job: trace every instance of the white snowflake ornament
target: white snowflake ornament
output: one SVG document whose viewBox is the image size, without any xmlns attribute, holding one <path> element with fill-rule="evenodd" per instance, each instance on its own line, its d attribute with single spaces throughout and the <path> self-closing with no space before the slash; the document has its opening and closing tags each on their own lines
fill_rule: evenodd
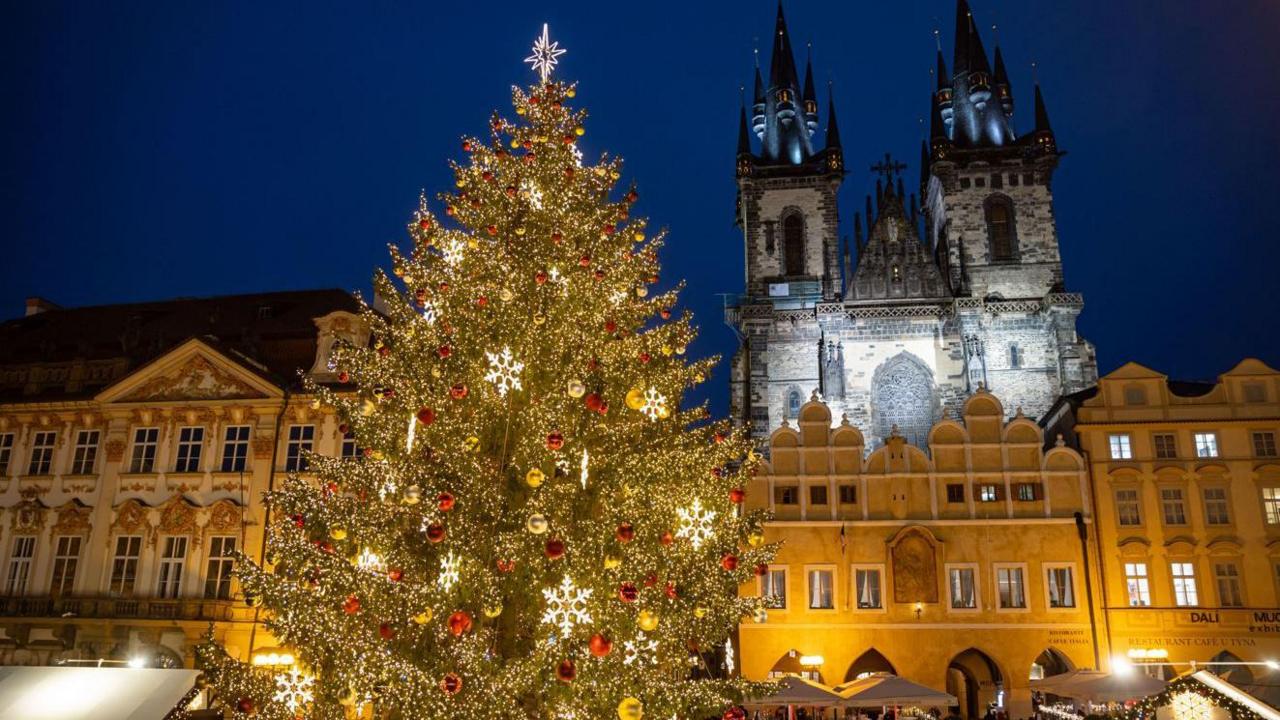
<svg viewBox="0 0 1280 720">
<path fill-rule="evenodd" d="M 680 508 L 676 511 L 680 519 L 680 526 L 675 533 L 676 537 L 688 539 L 695 550 L 699 549 L 703 543 L 711 538 L 714 534 L 712 523 L 717 515 L 715 511 L 709 510 L 702 507 L 699 499 L 695 498 L 689 509 Z"/>
<path fill-rule="evenodd" d="M 575 626 L 591 622 L 591 616 L 586 604 L 594 591 L 575 587 L 570 577 L 566 575 L 558 588 L 542 589 L 547 606 L 541 621 L 558 627 L 562 637 L 569 635 Z"/>
<path fill-rule="evenodd" d="M 644 401 L 639 410 L 653 421 L 656 421 L 667 414 L 666 397 L 658 392 L 656 388 L 651 386 L 644 394 Z"/>
<path fill-rule="evenodd" d="M 521 362 L 515 361 L 509 347 L 504 347 L 501 353 L 485 353 L 490 364 L 490 368 L 484 379 L 494 383 L 499 396 L 505 396 L 508 391 L 523 389 L 519 376 L 524 366 Z"/>
<path fill-rule="evenodd" d="M 300 671 L 297 667 L 293 665 L 287 673 L 280 673 L 275 676 L 277 690 L 273 697 L 274 701 L 283 703 L 291 712 L 295 712 L 313 701 L 314 695 L 313 687 L 315 682 L 315 678 Z"/>
<path fill-rule="evenodd" d="M 459 557 L 455 555 L 453 551 L 449 551 L 441 560 L 441 565 L 439 574 L 437 579 L 437 583 L 443 590 L 447 592 L 452 589 L 460 579 L 460 567 L 461 561 Z"/>
<path fill-rule="evenodd" d="M 624 641 L 623 646 L 623 660 L 625 665 L 651 665 L 656 663 L 656 657 L 658 646 L 657 640 L 648 638 L 643 632 L 638 632 L 636 639 Z"/>
</svg>

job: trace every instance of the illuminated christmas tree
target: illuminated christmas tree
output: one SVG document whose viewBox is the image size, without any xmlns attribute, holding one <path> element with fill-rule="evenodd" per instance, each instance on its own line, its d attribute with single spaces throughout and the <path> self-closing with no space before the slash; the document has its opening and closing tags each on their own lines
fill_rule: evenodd
<svg viewBox="0 0 1280 720">
<path fill-rule="evenodd" d="M 694 334 L 688 314 L 673 318 L 677 292 L 657 292 L 661 238 L 631 213 L 639 193 L 618 188 L 622 163 L 608 156 L 586 164 L 578 148 L 586 113 L 568 107 L 576 87 L 548 78 L 559 50 L 544 30 L 532 58 L 541 82 L 513 92 L 516 121 L 493 116 L 488 138 L 464 138 L 452 193 L 440 196 L 445 218 L 435 215 L 424 198 L 409 227 L 413 251 L 391 250 L 393 272 L 374 277 L 381 307 L 363 312 L 373 339 L 368 347 L 339 346 L 332 360 L 341 388 L 313 387 L 320 403 L 333 407 L 361 450 L 356 459 L 311 457 L 309 478 L 292 478 L 271 497 L 267 568 L 244 558 L 238 572 L 246 598 L 263 608 L 269 628 L 299 663 L 283 671 L 242 665 L 211 643 L 199 652 L 209 680 L 237 717 L 556 718 L 702 718 L 721 715 L 749 689 L 741 680 L 717 679 L 725 639 L 740 620 L 762 613 L 755 599 L 738 599 L 736 589 L 769 561 L 774 548 L 763 544 L 762 516 L 742 513 L 743 487 L 755 461 L 742 434 L 708 420 L 704 407 L 681 407 L 683 392 L 706 379 L 713 362 L 683 359 Z"/>
</svg>

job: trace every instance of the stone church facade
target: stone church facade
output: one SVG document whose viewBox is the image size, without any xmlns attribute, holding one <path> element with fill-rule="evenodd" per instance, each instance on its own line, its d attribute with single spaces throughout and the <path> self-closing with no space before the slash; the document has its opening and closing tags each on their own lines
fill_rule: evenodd
<svg viewBox="0 0 1280 720">
<path fill-rule="evenodd" d="M 1013 132 L 1013 95 L 999 48 L 990 64 L 966 2 L 959 0 L 952 72 L 938 51 L 937 87 L 931 98 L 931 139 L 921 148 L 919 196 L 904 187 L 904 165 L 887 156 L 870 168 L 878 177 L 863 211 L 855 214 L 853 248 L 840 232 L 837 194 L 847 173 L 833 100 L 829 100 L 823 148 L 816 147 L 819 115 L 811 63 L 800 81 L 781 8 L 778 13 L 768 80 L 756 69 L 751 113 L 741 109 L 736 168 L 738 191 L 737 223 L 744 233 L 746 291 L 726 308 L 726 320 L 738 332 L 741 345 L 732 364 L 731 413 L 761 439 L 817 393 L 831 409 L 834 423 L 846 416 L 876 446 L 896 428 L 907 441 L 923 445 L 934 422 L 957 415 L 965 400 L 983 387 L 1001 395 L 1010 418 L 1020 409 L 1027 417 L 1040 417 L 1060 395 L 1094 385 L 1097 375 L 1094 348 L 1075 331 L 1084 298 L 1066 290 L 1053 211 L 1052 178 L 1060 156 L 1039 86 L 1034 91 L 1034 127 L 1026 134 Z"/>
</svg>

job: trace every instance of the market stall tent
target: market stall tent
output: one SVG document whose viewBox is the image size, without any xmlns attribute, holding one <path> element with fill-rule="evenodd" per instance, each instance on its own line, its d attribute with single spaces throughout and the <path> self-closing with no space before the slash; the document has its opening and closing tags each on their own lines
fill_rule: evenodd
<svg viewBox="0 0 1280 720">
<path fill-rule="evenodd" d="M 1080 669 L 1029 682 L 1031 689 L 1037 691 L 1085 702 L 1099 703 L 1116 702 L 1143 698 L 1163 690 L 1167 684 L 1163 681 L 1140 672 L 1131 672 L 1127 674 L 1114 674 L 1094 670 Z"/>
<path fill-rule="evenodd" d="M 1280 720 L 1280 712 L 1240 688 L 1205 670 L 1200 670 L 1171 681 L 1163 690 L 1140 701 L 1121 715 L 1121 720 Z"/>
<path fill-rule="evenodd" d="M 0 667 L 0 717 L 28 720 L 163 720 L 185 707 L 195 693 L 194 686 L 198 671 L 185 669 L 148 669 L 93 667 Z"/>
<path fill-rule="evenodd" d="M 950 707 L 959 703 L 955 696 L 920 685 L 895 675 L 884 673 L 875 673 L 838 686 L 834 689 L 840 696 L 845 706 L 854 707 L 873 708 L 891 706 Z"/>
</svg>

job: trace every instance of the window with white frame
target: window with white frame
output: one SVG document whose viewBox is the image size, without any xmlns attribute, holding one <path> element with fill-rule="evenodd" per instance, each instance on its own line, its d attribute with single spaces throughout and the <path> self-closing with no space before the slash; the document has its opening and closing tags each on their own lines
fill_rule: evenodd
<svg viewBox="0 0 1280 720">
<path fill-rule="evenodd" d="M 190 473 L 199 472 L 204 438 L 204 428 L 199 426 L 187 426 L 179 429 L 179 437 L 177 449 L 177 457 L 175 465 L 175 473 Z"/>
<path fill-rule="evenodd" d="M 1114 492 L 1117 517 L 1120 526 L 1134 526 L 1141 525 L 1141 507 L 1139 491 L 1137 488 L 1117 488 Z"/>
<path fill-rule="evenodd" d="M 132 596 L 135 587 L 141 548 L 141 536 L 120 536 L 116 538 L 109 589 L 112 596 L 123 597 Z"/>
<path fill-rule="evenodd" d="M 834 609 L 834 569 L 812 569 L 808 571 L 808 595 L 809 609 Z"/>
<path fill-rule="evenodd" d="M 948 567 L 949 606 L 955 610 L 976 610 L 978 606 L 976 567 L 969 566 Z"/>
<path fill-rule="evenodd" d="M 1194 433 L 1194 439 L 1197 458 L 1215 458 L 1219 457 L 1218 441 L 1216 433 L 1210 432 Z"/>
<path fill-rule="evenodd" d="M 1005 565 L 996 567 L 997 594 L 1000 609 L 1023 609 L 1027 608 L 1025 580 L 1025 572 L 1022 566 Z"/>
<path fill-rule="evenodd" d="M 28 470 L 28 475 L 51 475 L 52 460 L 56 441 L 56 431 L 43 431 L 34 433 Z"/>
<path fill-rule="evenodd" d="M 1280 488 L 1276 487 L 1265 487 L 1261 489 L 1266 523 L 1270 525 L 1280 525 Z"/>
<path fill-rule="evenodd" d="M 854 566 L 853 572 L 855 599 L 856 608 L 860 610 L 876 610 L 883 609 L 882 595 L 883 591 L 882 581 L 883 575 L 881 566 Z"/>
<path fill-rule="evenodd" d="M 60 536 L 55 539 L 55 553 L 53 563 L 50 591 L 52 595 L 58 596 L 70 594 L 73 590 L 82 542 L 81 536 Z"/>
<path fill-rule="evenodd" d="M 1199 605 L 1194 568 L 1192 563 L 1175 561 L 1170 564 L 1175 604 L 1179 606 L 1194 606 Z"/>
<path fill-rule="evenodd" d="M 787 570 L 783 567 L 770 567 L 766 573 L 760 579 L 760 594 L 766 608 L 775 609 L 787 609 Z"/>
<path fill-rule="evenodd" d="M 225 600 L 231 598 L 231 587 L 234 565 L 233 555 L 237 548 L 237 538 L 233 536 L 215 536 L 211 538 L 207 566 L 204 595 L 206 599 L 214 599 Z"/>
<path fill-rule="evenodd" d="M 1176 526 L 1187 524 L 1183 492 L 1181 488 L 1165 487 L 1160 490 L 1164 524 Z"/>
<path fill-rule="evenodd" d="M 35 547 L 36 537 L 28 535 L 14 536 L 12 551 L 8 568 L 6 589 L 8 594 L 12 596 L 20 596 L 26 594 Z"/>
<path fill-rule="evenodd" d="M 73 453 L 72 463 L 70 472 L 74 475 L 88 475 L 94 473 L 99 444 L 100 434 L 99 430 L 83 430 L 78 433 Z"/>
<path fill-rule="evenodd" d="M 11 461 L 14 442 L 14 433 L 0 433 L 0 476 L 8 474 L 9 466 Z"/>
<path fill-rule="evenodd" d="M 289 430 L 285 470 L 289 472 L 304 472 L 307 468 L 307 460 L 306 455 L 312 451 L 315 427 L 311 425 L 292 425 Z"/>
<path fill-rule="evenodd" d="M 139 428 L 135 429 L 129 473 L 148 473 L 153 472 L 158 438 L 158 428 Z"/>
<path fill-rule="evenodd" d="M 1244 607 L 1244 602 L 1239 569 L 1235 562 L 1224 561 L 1214 563 L 1214 573 L 1220 607 Z"/>
<path fill-rule="evenodd" d="M 1109 434 L 1110 458 L 1114 460 L 1128 460 L 1133 458 L 1130 435 L 1122 433 Z"/>
<path fill-rule="evenodd" d="M 246 425 L 233 425 L 225 428 L 224 432 L 222 454 L 220 466 L 220 472 L 241 472 L 245 470 L 249 448 L 250 426 Z"/>
<path fill-rule="evenodd" d="M 1226 487 L 1206 487 L 1202 491 L 1206 523 L 1210 525 L 1225 525 L 1230 524 L 1230 514 Z"/>
<path fill-rule="evenodd" d="M 340 457 L 345 460 L 353 460 L 359 458 L 359 451 L 357 445 L 355 434 L 349 431 L 342 435 L 341 453 Z"/>
<path fill-rule="evenodd" d="M 1068 565 L 1050 565 L 1045 568 L 1046 578 L 1047 600 L 1049 608 L 1055 609 L 1072 608 L 1076 607 L 1076 598 L 1074 593 L 1073 572 L 1073 567 Z"/>
<path fill-rule="evenodd" d="M 181 585 L 185 563 L 188 537 L 184 536 L 166 536 L 164 540 L 162 553 L 160 559 L 157 596 L 163 599 L 175 599 L 179 597 L 181 592 Z"/>
<path fill-rule="evenodd" d="M 979 484 L 977 487 L 977 497 L 979 502 L 995 502 L 1000 499 L 999 486 L 992 484 Z"/>
<path fill-rule="evenodd" d="M 1129 605 L 1136 607 L 1140 606 L 1145 607 L 1151 605 L 1150 587 L 1147 564 L 1143 562 L 1125 562 L 1124 571 Z"/>
</svg>

